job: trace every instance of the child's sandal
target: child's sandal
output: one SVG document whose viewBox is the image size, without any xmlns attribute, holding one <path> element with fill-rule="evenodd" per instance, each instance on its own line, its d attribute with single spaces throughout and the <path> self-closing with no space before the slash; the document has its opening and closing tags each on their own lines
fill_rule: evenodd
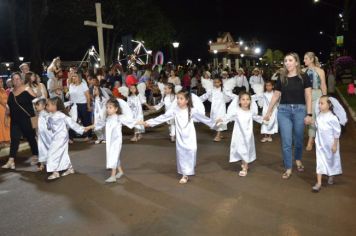
<svg viewBox="0 0 356 236">
<path fill-rule="evenodd" d="M 182 184 L 186 184 L 187 183 L 189 179 L 188 180 L 188 176 L 184 176 L 180 179 L 179 183 Z"/>
<path fill-rule="evenodd" d="M 239 174 L 240 177 L 246 177 L 248 172 L 247 169 L 244 169 L 240 171 Z"/>
</svg>

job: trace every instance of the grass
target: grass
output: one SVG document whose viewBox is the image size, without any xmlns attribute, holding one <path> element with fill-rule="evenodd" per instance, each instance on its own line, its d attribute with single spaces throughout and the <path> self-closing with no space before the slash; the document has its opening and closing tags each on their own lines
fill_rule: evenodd
<svg viewBox="0 0 356 236">
<path fill-rule="evenodd" d="M 341 93 L 347 101 L 350 106 L 351 106 L 354 111 L 356 111 L 356 96 L 349 96 L 347 92 L 347 86 L 349 85 L 345 84 L 342 84 L 337 86 Z"/>
</svg>

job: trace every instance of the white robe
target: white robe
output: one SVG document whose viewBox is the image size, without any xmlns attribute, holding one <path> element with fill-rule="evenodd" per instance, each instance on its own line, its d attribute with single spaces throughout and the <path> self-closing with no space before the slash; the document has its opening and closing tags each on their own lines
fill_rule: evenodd
<svg viewBox="0 0 356 236">
<path fill-rule="evenodd" d="M 47 161 L 48 157 L 48 152 L 52 139 L 52 134 L 50 130 L 48 128 L 48 123 L 49 113 L 43 110 L 39 113 L 38 118 L 38 158 L 40 163 L 44 163 Z"/>
<path fill-rule="evenodd" d="M 163 106 L 165 107 L 165 111 L 167 111 L 171 108 L 176 105 L 176 96 L 174 95 L 167 95 L 163 97 L 160 103 L 153 107 L 157 110 L 160 110 Z M 171 137 L 175 136 L 175 124 L 174 119 L 172 119 L 166 123 L 169 124 L 169 129 L 170 135 Z"/>
<path fill-rule="evenodd" d="M 230 157 L 229 162 L 236 162 L 242 160 L 248 163 L 253 162 L 256 158 L 255 142 L 254 138 L 253 127 L 253 119 L 257 122 L 262 123 L 262 116 L 258 116 L 254 108 L 246 111 L 238 107 L 233 111 L 235 112 L 228 113 L 226 117 L 223 119 L 223 123 L 227 123 L 234 120 L 234 127 L 232 135 L 231 143 L 230 148 Z M 233 103 L 229 106 L 237 105 Z"/>
<path fill-rule="evenodd" d="M 233 98 L 232 94 L 227 94 L 219 88 L 214 88 L 201 96 L 200 97 L 201 101 L 203 102 L 207 100 L 209 100 L 211 103 L 210 120 L 211 118 L 214 122 L 215 121 L 219 118 L 224 117 L 226 114 L 226 102 L 232 99 Z M 218 131 L 222 131 L 227 130 L 227 126 L 226 124 L 222 124 L 222 125 L 216 127 L 215 130 Z"/>
<path fill-rule="evenodd" d="M 201 79 L 202 86 L 205 90 L 207 92 L 211 90 L 212 88 L 213 90 L 213 80 L 211 79 L 207 79 L 203 77 Z"/>
<path fill-rule="evenodd" d="M 146 101 L 142 96 L 138 95 L 132 95 L 128 97 L 127 102 L 131 110 L 133 115 L 133 119 L 138 120 L 144 120 L 144 117 L 142 108 L 142 104 L 146 103 Z M 140 133 L 144 133 L 145 131 L 145 129 L 143 125 L 136 125 L 135 128 L 135 134 Z"/>
<path fill-rule="evenodd" d="M 69 129 L 73 129 L 76 133 L 83 134 L 84 132 L 84 128 L 75 122 L 68 116 L 61 112 L 57 111 L 49 116 L 48 121 L 48 126 L 51 131 L 52 139 L 48 150 L 47 169 L 48 172 L 60 171 L 65 170 L 71 167 L 71 162 L 68 153 Z"/>
<path fill-rule="evenodd" d="M 338 145 L 336 153 L 332 153 L 332 148 L 335 138 L 339 138 L 341 133 L 341 127 L 338 119 L 335 115 L 330 112 L 325 113 L 318 113 L 315 124 L 316 126 L 316 136 L 315 140 L 316 148 L 316 173 L 330 176 L 342 174 L 342 169 L 340 156 L 340 152 L 339 143 Z"/>
<path fill-rule="evenodd" d="M 210 119 L 203 114 L 196 110 L 197 109 L 192 108 L 191 113 L 191 119 L 188 118 L 188 109 L 182 109 L 177 106 L 168 110 L 166 113 L 155 118 L 146 121 L 147 124 L 152 127 L 168 121 L 175 118 L 176 130 L 176 145 L 177 167 L 178 173 L 184 175 L 194 175 L 195 173 L 196 158 L 197 146 L 197 142 L 196 133 L 193 120 L 196 120 L 205 124 L 212 128 L 215 126 L 215 122 Z"/>
<path fill-rule="evenodd" d="M 274 108 L 268 123 L 262 123 L 261 128 L 261 134 L 273 134 L 278 133 L 278 129 L 277 112 L 278 109 L 276 104 L 276 106 Z M 262 114 L 263 118 L 267 113 L 269 105 L 272 99 L 273 93 L 275 92 L 264 92 L 262 96 L 261 96 L 263 107 Z"/>
<path fill-rule="evenodd" d="M 120 154 L 122 147 L 122 125 L 124 125 L 131 129 L 135 126 L 136 121 L 131 118 L 124 115 L 116 115 L 116 114 L 107 117 L 106 121 L 101 121 L 95 124 L 95 130 L 103 129 L 105 125 L 106 143 L 106 169 L 115 169 L 120 166 Z"/>
<path fill-rule="evenodd" d="M 106 103 L 108 99 L 107 100 L 104 96 L 100 99 L 99 97 L 96 97 L 94 103 L 94 124 L 101 123 L 99 122 L 105 121 L 106 117 Z M 105 140 L 105 136 L 104 129 L 99 129 L 95 130 L 95 132 L 96 135 L 98 140 Z"/>
<path fill-rule="evenodd" d="M 236 81 L 235 80 L 236 86 L 234 87 L 238 87 L 240 88 L 244 86 L 245 87 L 247 92 L 249 91 L 249 84 L 247 80 L 246 76 L 242 75 L 242 76 L 235 75 L 237 76 L 234 77 Z"/>
</svg>

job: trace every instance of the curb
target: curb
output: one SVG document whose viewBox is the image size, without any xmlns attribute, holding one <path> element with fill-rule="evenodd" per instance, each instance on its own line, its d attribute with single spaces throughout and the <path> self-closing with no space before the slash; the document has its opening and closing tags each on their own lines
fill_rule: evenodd
<svg viewBox="0 0 356 236">
<path fill-rule="evenodd" d="M 29 142 L 22 142 L 24 143 L 20 143 L 19 147 L 18 152 L 25 151 L 30 149 L 30 147 L 28 143 Z M 4 157 L 9 156 L 10 148 L 11 147 L 5 147 L 1 149 L 0 150 L 0 157 Z"/>
<path fill-rule="evenodd" d="M 350 115 L 354 122 L 356 122 L 356 113 L 348 103 L 347 101 L 342 94 L 338 88 L 337 87 L 335 88 L 338 95 L 341 99 L 343 103 L 344 103 L 348 110 L 350 114 Z"/>
</svg>

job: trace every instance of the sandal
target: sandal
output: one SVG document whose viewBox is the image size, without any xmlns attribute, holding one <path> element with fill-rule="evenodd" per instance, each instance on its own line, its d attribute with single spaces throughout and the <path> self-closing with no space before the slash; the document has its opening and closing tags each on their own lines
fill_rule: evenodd
<svg viewBox="0 0 356 236">
<path fill-rule="evenodd" d="M 284 173 L 283 172 L 282 179 L 288 180 L 286 179 L 289 179 L 292 175 L 292 173 L 287 171 Z"/>
<path fill-rule="evenodd" d="M 214 142 L 220 142 L 221 141 L 221 137 L 220 136 L 216 136 L 214 139 Z"/>
<path fill-rule="evenodd" d="M 300 172 L 304 172 L 304 166 L 303 165 L 299 165 L 298 167 L 297 165 L 297 171 Z"/>
<path fill-rule="evenodd" d="M 188 176 L 184 176 L 180 179 L 179 183 L 182 184 L 186 184 L 188 181 Z"/>
<path fill-rule="evenodd" d="M 316 184 L 312 187 L 312 192 L 317 193 L 321 190 L 321 186 L 322 185 Z"/>
<path fill-rule="evenodd" d="M 132 142 L 137 142 L 138 141 L 135 135 L 134 137 L 129 140 Z"/>
<path fill-rule="evenodd" d="M 240 171 L 239 174 L 240 177 L 246 177 L 247 175 L 247 169 L 244 169 Z"/>
<path fill-rule="evenodd" d="M 48 180 L 53 180 L 59 178 L 60 178 L 60 174 L 57 172 L 53 172 L 48 178 Z"/>
<path fill-rule="evenodd" d="M 313 147 L 313 145 L 307 145 L 306 147 L 306 151 L 312 151 Z"/>
</svg>

